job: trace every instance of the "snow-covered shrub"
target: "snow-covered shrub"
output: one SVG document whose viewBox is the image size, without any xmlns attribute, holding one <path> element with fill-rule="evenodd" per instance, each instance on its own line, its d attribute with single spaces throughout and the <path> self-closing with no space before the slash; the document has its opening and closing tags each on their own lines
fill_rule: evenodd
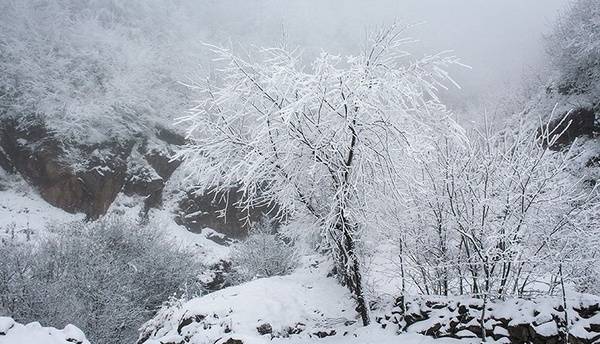
<svg viewBox="0 0 600 344">
<path fill-rule="evenodd" d="M 38 321 L 49 326 L 62 327 L 71 322 L 82 329 L 93 343 L 126 343 L 135 341 L 137 327 L 151 317 L 161 304 L 174 294 L 179 294 L 185 289 L 189 294 L 190 286 L 197 285 L 196 276 L 200 268 L 188 254 L 179 250 L 155 230 L 148 228 L 118 217 L 106 217 L 96 222 L 88 223 L 77 222 L 55 226 L 50 237 L 35 246 L 27 244 L 14 245 L 6 244 L 0 246 L 0 256 L 5 257 L 0 264 L 0 311 L 22 322 Z"/>
<path fill-rule="evenodd" d="M 297 265 L 298 255 L 294 244 L 277 233 L 274 228 L 272 222 L 267 219 L 263 219 L 256 224 L 250 231 L 249 236 L 241 243 L 232 250 L 232 262 L 236 267 L 242 280 L 248 280 L 258 277 L 266 277 L 289 274 Z"/>
<path fill-rule="evenodd" d="M 567 94 L 573 94 L 586 93 L 594 90 L 599 91 L 598 82 L 600 78 L 600 2 L 596 0 L 579 0 L 574 2 L 569 9 L 559 20 L 552 34 L 548 38 L 548 52 L 556 69 L 560 74 L 559 92 Z"/>
</svg>

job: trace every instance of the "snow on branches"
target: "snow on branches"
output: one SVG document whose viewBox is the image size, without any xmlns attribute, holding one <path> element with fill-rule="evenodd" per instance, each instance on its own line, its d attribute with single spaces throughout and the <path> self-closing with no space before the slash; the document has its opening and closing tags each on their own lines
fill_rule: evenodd
<svg viewBox="0 0 600 344">
<path fill-rule="evenodd" d="M 249 208 L 258 204 L 277 203 L 279 211 L 278 217 L 285 220 L 305 216 L 311 216 L 322 230 L 338 265 L 338 271 L 343 281 L 355 295 L 365 325 L 369 321 L 362 288 L 357 242 L 363 230 L 372 224 L 365 221 L 372 218 L 382 203 L 400 201 L 395 192 L 395 184 L 400 183 L 414 153 L 433 148 L 434 137 L 444 136 L 455 137 L 461 132 L 450 118 L 450 114 L 436 96 L 438 90 L 453 82 L 443 68 L 460 62 L 448 52 L 416 59 L 403 49 L 408 40 L 400 38 L 403 28 L 392 26 L 373 35 L 367 48 L 361 54 L 344 58 L 323 52 L 306 69 L 298 52 L 284 47 L 257 49 L 243 57 L 226 48 L 209 46 L 216 56 L 216 67 L 210 79 L 192 85 L 199 93 L 197 104 L 180 122 L 188 126 L 188 138 L 193 141 L 181 153 L 190 165 L 197 167 L 193 177 L 201 187 L 223 189 L 235 185 L 244 194 L 239 206 Z"/>
</svg>

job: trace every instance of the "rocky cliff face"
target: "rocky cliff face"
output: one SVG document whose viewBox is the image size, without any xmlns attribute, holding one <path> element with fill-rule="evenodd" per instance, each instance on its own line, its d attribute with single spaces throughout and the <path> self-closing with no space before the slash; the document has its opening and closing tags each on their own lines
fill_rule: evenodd
<svg viewBox="0 0 600 344">
<path fill-rule="evenodd" d="M 172 159 L 176 150 L 186 142 L 184 137 L 172 130 L 160 127 L 155 128 L 151 135 L 140 135 L 125 139 L 114 139 L 92 144 L 85 144 L 59 141 L 40 118 L 32 118 L 20 122 L 6 118 L 0 121 L 0 167 L 10 173 L 18 173 L 37 190 L 45 201 L 70 213 L 84 213 L 88 219 L 95 219 L 105 214 L 119 193 L 123 193 L 129 196 L 141 196 L 144 200 L 142 216 L 146 215 L 149 209 L 160 207 L 163 202 L 163 190 L 182 161 Z M 174 216 L 176 222 L 187 227 L 191 231 L 198 232 L 207 226 L 232 238 L 243 238 L 247 233 L 249 223 L 254 222 L 271 210 L 265 207 L 254 209 L 248 213 L 234 207 L 239 195 L 233 190 L 227 195 L 201 194 L 191 186 L 181 186 L 188 189 L 180 189 Z"/>
<path fill-rule="evenodd" d="M 193 189 L 187 191 L 184 197 L 179 201 L 177 214 L 175 220 L 178 224 L 183 225 L 193 232 L 198 232 L 207 227 L 212 228 L 229 237 L 237 239 L 243 238 L 248 234 L 251 224 L 259 221 L 261 217 L 276 213 L 275 207 L 265 206 L 255 207 L 248 212 L 236 207 L 236 202 L 239 202 L 241 196 L 236 189 L 231 189 L 227 194 L 203 193 Z"/>
<path fill-rule="evenodd" d="M 70 213 L 83 212 L 91 220 L 105 213 L 119 192 L 147 196 L 147 207 L 160 205 L 161 192 L 165 182 L 180 162 L 169 160 L 173 149 L 171 143 L 161 140 L 162 145 L 149 146 L 147 138 L 133 138 L 129 140 L 112 140 L 94 144 L 66 144 L 57 140 L 41 120 L 28 121 L 28 125 L 21 125 L 13 120 L 4 120 L 0 126 L 0 143 L 1 151 L 0 162 L 5 170 L 21 174 L 27 181 L 37 189 L 45 201 Z"/>
</svg>

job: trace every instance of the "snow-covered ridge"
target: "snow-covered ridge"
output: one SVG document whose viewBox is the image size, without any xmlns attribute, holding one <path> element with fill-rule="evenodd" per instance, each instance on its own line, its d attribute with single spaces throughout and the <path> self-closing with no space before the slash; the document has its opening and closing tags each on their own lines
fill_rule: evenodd
<svg viewBox="0 0 600 344">
<path fill-rule="evenodd" d="M 51 327 L 43 327 L 39 322 L 33 322 L 25 325 L 15 322 L 11 317 L 0 317 L 0 344 L 90 344 L 85 335 L 80 329 L 71 324 L 67 325 L 61 330 Z"/>
</svg>

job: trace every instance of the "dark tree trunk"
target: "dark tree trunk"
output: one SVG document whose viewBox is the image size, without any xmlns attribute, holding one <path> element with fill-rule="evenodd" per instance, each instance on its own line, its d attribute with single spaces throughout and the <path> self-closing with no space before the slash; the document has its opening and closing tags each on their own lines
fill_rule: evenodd
<svg viewBox="0 0 600 344">
<path fill-rule="evenodd" d="M 356 246 L 354 240 L 347 224 L 342 223 L 337 228 L 342 231 L 343 248 L 339 255 L 340 271 L 344 282 L 350 291 L 355 297 L 357 304 L 356 310 L 359 314 L 365 327 L 370 324 L 369 311 L 364 292 L 362 282 L 362 277 L 360 263 L 356 251 Z"/>
</svg>

